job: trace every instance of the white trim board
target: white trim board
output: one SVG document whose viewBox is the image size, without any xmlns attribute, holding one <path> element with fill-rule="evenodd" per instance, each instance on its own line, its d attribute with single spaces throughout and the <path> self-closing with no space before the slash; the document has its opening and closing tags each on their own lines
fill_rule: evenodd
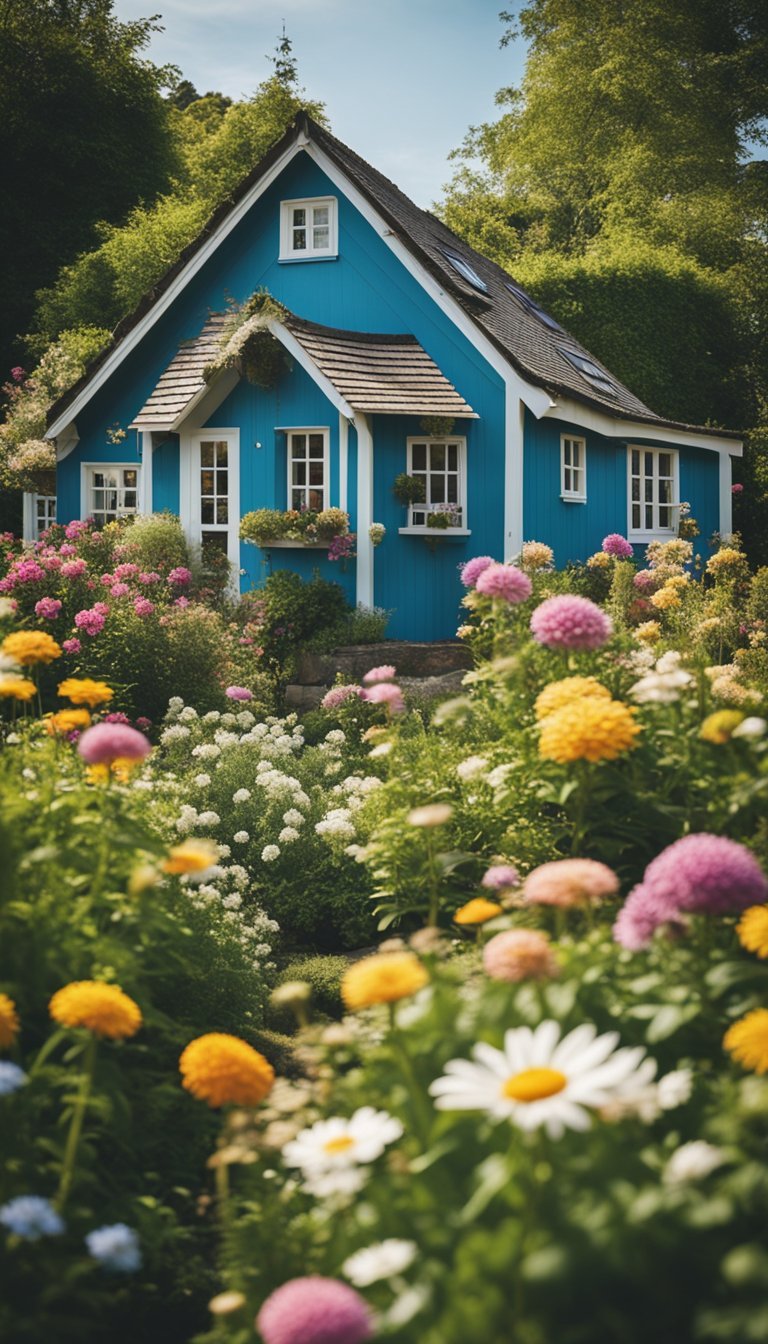
<svg viewBox="0 0 768 1344">
<path fill-rule="evenodd" d="M 619 418 L 599 411 L 582 403 L 564 398 L 550 405 L 541 418 L 551 418 L 563 420 L 607 437 L 619 438 L 628 441 L 635 438 L 648 438 L 668 443 L 671 447 L 688 446 L 739 457 L 743 455 L 743 443 L 739 440 L 727 439 L 686 430 Z"/>
<path fill-rule="evenodd" d="M 226 439 L 229 445 L 228 462 L 228 488 L 229 522 L 227 526 L 227 556 L 233 568 L 232 585 L 234 593 L 239 593 L 240 549 L 240 427 L 207 427 L 184 430 L 180 436 L 180 522 L 191 544 L 201 547 L 203 530 L 217 531 L 225 529 L 214 525 L 203 525 L 201 521 L 199 481 L 200 467 L 200 445 L 202 440 Z"/>
</svg>

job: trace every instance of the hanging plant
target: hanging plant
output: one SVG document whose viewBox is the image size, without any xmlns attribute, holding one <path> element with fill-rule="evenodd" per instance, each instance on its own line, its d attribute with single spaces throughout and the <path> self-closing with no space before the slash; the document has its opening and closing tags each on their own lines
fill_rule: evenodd
<svg viewBox="0 0 768 1344">
<path fill-rule="evenodd" d="M 449 417 L 429 416 L 420 418 L 419 427 L 424 434 L 430 437 L 443 438 L 451 435 L 454 428 L 455 420 Z"/>
<path fill-rule="evenodd" d="M 268 330 L 269 321 L 283 319 L 288 311 L 265 291 L 258 291 L 239 308 L 233 308 L 222 332 L 219 354 L 203 371 L 206 382 L 216 373 L 227 368 L 234 368 L 240 376 L 250 383 L 266 390 L 273 388 L 293 365 L 283 345 Z"/>
<path fill-rule="evenodd" d="M 422 478 L 409 475 L 405 473 L 400 473 L 393 482 L 393 492 L 396 499 L 400 504 L 407 506 L 425 502 L 426 496 L 425 482 Z"/>
</svg>

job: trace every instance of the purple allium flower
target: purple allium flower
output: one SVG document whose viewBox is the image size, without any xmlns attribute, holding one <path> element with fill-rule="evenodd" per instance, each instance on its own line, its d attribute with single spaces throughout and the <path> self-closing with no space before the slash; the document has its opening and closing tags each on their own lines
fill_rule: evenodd
<svg viewBox="0 0 768 1344">
<path fill-rule="evenodd" d="M 474 588 L 480 575 L 488 566 L 495 563 L 493 557 L 487 556 L 482 556 L 469 559 L 460 569 L 460 573 L 461 581 L 466 588 Z"/>
<path fill-rule="evenodd" d="M 130 588 L 128 584 L 119 580 L 113 584 L 110 589 L 110 595 L 115 598 L 117 598 L 128 595 L 130 592 Z"/>
<path fill-rule="evenodd" d="M 360 691 L 360 698 L 371 703 L 386 705 L 392 715 L 404 712 L 405 704 L 401 689 L 392 683 L 379 683 Z"/>
<path fill-rule="evenodd" d="M 493 865 L 488 868 L 481 881 L 483 887 L 493 890 L 501 890 L 517 886 L 520 880 L 518 870 L 512 865 Z"/>
<path fill-rule="evenodd" d="M 65 653 L 70 654 L 77 654 L 81 652 L 82 648 L 80 640 L 74 637 L 73 637 L 63 641 L 62 647 Z"/>
<path fill-rule="evenodd" d="M 101 1264 L 105 1269 L 127 1273 L 135 1272 L 142 1266 L 142 1257 L 136 1232 L 123 1222 L 95 1229 L 86 1235 L 85 1241 L 89 1254 Z"/>
<path fill-rule="evenodd" d="M 109 764 L 118 759 L 137 761 L 144 759 L 152 749 L 148 740 L 134 728 L 122 724 L 108 723 L 101 723 L 86 729 L 78 743 L 78 753 L 88 765 Z"/>
<path fill-rule="evenodd" d="M 381 665 L 371 669 L 364 675 L 363 680 L 364 685 L 371 685 L 384 682 L 389 682 L 393 681 L 396 675 L 396 668 L 392 665 Z"/>
<path fill-rule="evenodd" d="M 87 569 L 87 562 L 81 558 L 66 560 L 61 566 L 60 572 L 62 577 L 68 579 L 74 579 L 80 577 L 86 573 Z M 62 547 L 62 554 L 64 551 L 64 547 Z"/>
<path fill-rule="evenodd" d="M 35 604 L 35 613 L 40 617 L 46 619 L 55 620 L 60 614 L 62 607 L 62 601 L 49 597 L 44 597 Z"/>
<path fill-rule="evenodd" d="M 60 1235 L 64 1230 L 63 1220 L 46 1198 L 34 1195 L 23 1195 L 10 1200 L 0 1208 L 0 1223 L 12 1233 L 25 1240 L 36 1241 L 45 1236 Z"/>
<path fill-rule="evenodd" d="M 154 610 L 154 604 L 145 597 L 137 597 L 133 604 L 136 614 L 140 616 L 149 616 Z"/>
<path fill-rule="evenodd" d="M 629 951 L 639 951 L 648 947 L 657 929 L 666 925 L 672 930 L 680 932 L 684 929 L 683 921 L 666 903 L 660 902 L 655 893 L 640 883 L 630 893 L 621 909 L 613 927 L 614 939 Z"/>
<path fill-rule="evenodd" d="M 477 592 L 490 597 L 503 599 L 511 604 L 518 604 L 528 599 L 532 591 L 532 583 L 530 577 L 515 566 L 504 564 L 493 563 L 483 569 L 477 579 L 475 587 Z"/>
<path fill-rule="evenodd" d="M 253 692 L 246 688 L 233 685 L 225 689 L 225 696 L 231 700 L 247 702 L 253 700 Z"/>
<path fill-rule="evenodd" d="M 105 616 L 95 608 L 89 609 L 85 609 L 75 614 L 74 622 L 78 630 L 82 630 L 92 638 L 103 630 L 105 622 Z"/>
<path fill-rule="evenodd" d="M 351 1287 L 334 1279 L 314 1275 L 288 1281 L 269 1296 L 259 1312 L 255 1322 L 266 1344 L 360 1344 L 372 1336 L 372 1321 L 370 1311 L 364 1299 Z"/>
<path fill-rule="evenodd" d="M 530 627 L 536 641 L 548 647 L 571 651 L 595 650 L 603 646 L 613 633 L 611 619 L 597 605 L 586 598 L 569 594 L 564 594 L 548 598 L 535 609 L 531 618 Z"/>
<path fill-rule="evenodd" d="M 615 558 L 622 559 L 629 559 L 633 557 L 633 548 L 629 541 L 620 534 L 614 533 L 606 536 L 602 542 L 602 550 Z"/>
<path fill-rule="evenodd" d="M 320 707 L 326 709 L 335 709 L 347 700 L 354 697 L 360 697 L 362 693 L 362 688 L 356 684 L 334 686 L 328 691 L 320 702 Z"/>
<path fill-rule="evenodd" d="M 192 580 L 192 572 L 187 568 L 183 566 L 177 566 L 169 572 L 167 579 L 168 583 L 174 586 L 187 586 Z"/>
</svg>

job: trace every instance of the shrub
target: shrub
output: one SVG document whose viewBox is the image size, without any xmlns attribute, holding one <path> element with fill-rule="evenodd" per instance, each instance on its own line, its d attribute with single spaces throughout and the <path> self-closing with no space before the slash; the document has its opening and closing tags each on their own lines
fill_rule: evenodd
<svg viewBox="0 0 768 1344">
<path fill-rule="evenodd" d="M 332 1017 L 340 1017 L 343 1011 L 343 1005 L 341 997 L 341 980 L 350 963 L 347 957 L 335 955 L 325 956 L 299 956 L 290 959 L 277 978 L 277 983 L 281 984 L 290 981 L 305 981 L 312 986 L 312 1006 L 317 1012 Z"/>
</svg>

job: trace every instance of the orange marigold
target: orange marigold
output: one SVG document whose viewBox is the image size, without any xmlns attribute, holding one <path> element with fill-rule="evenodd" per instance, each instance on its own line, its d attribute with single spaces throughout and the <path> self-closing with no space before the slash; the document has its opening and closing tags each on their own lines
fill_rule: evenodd
<svg viewBox="0 0 768 1344">
<path fill-rule="evenodd" d="M 0 1047 L 5 1048 L 12 1045 L 15 1041 L 20 1027 L 19 1018 L 14 1001 L 6 994 L 0 992 Z"/>
<path fill-rule="evenodd" d="M 343 977 L 341 987 L 342 997 L 347 1008 L 354 1010 L 377 1004 L 394 1002 L 415 993 L 428 983 L 429 977 L 426 969 L 415 954 L 407 952 L 376 953 L 352 964 Z"/>
<path fill-rule="evenodd" d="M 114 692 L 105 682 L 86 678 L 79 678 L 69 677 L 59 684 L 58 693 L 60 697 L 69 699 L 75 705 L 87 705 L 92 708 L 107 703 L 113 699 Z"/>
<path fill-rule="evenodd" d="M 34 682 L 26 678 L 12 675 L 5 675 L 0 678 L 0 698 L 13 698 L 28 703 L 36 693 L 36 687 Z"/>
<path fill-rule="evenodd" d="M 167 857 L 161 865 L 164 871 L 170 874 L 188 874 L 203 871 L 216 863 L 219 855 L 219 848 L 213 841 L 205 839 L 189 839 L 171 848 Z"/>
<path fill-rule="evenodd" d="M 225 1033 L 208 1033 L 190 1042 L 181 1055 L 179 1065 L 184 1088 L 211 1107 L 218 1107 L 229 1104 L 241 1106 L 254 1106 L 263 1100 L 272 1088 L 275 1077 L 274 1070 L 269 1062 L 246 1042 L 239 1038 Z"/>
<path fill-rule="evenodd" d="M 39 663 L 49 663 L 62 655 L 62 648 L 48 632 L 22 630 L 13 632 L 7 635 L 0 646 L 3 652 L 23 666 L 28 666 Z"/>
<path fill-rule="evenodd" d="M 64 710 L 48 715 L 45 720 L 46 729 L 49 735 L 65 734 L 88 727 L 91 722 L 90 712 L 86 709 L 73 709 L 71 710 Z"/>
<path fill-rule="evenodd" d="M 137 1004 L 116 985 L 98 981 L 72 982 L 55 993 L 50 1001 L 49 1010 L 52 1018 L 64 1027 L 85 1027 L 97 1035 L 111 1039 L 125 1039 L 134 1035 L 142 1024 L 142 1014 Z"/>
<path fill-rule="evenodd" d="M 453 919 L 457 925 L 479 925 L 503 913 L 503 907 L 498 903 L 483 897 L 478 897 L 471 900 L 455 912 Z"/>
</svg>

